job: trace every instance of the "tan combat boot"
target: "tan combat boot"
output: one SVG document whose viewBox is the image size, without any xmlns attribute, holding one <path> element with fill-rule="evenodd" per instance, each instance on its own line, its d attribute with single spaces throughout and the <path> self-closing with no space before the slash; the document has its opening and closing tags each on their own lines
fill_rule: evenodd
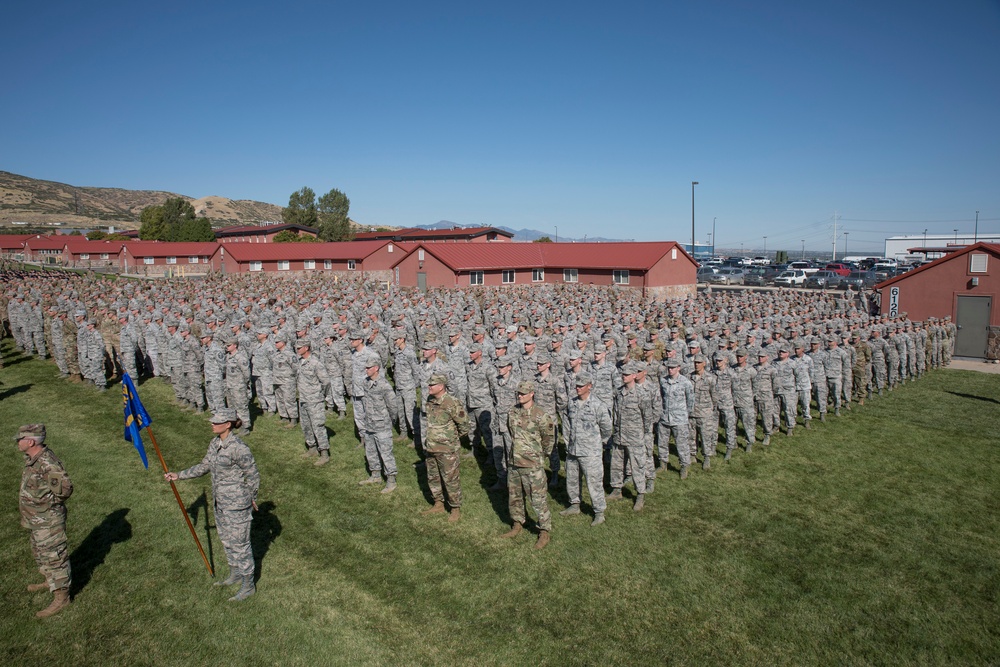
<svg viewBox="0 0 1000 667">
<path fill-rule="evenodd" d="M 512 526 L 511 530 L 501 535 L 501 538 L 513 538 L 517 536 L 522 532 L 523 528 L 522 524 L 515 522 Z"/>
<path fill-rule="evenodd" d="M 540 533 L 535 545 L 534 544 L 534 549 L 539 550 L 545 548 L 550 540 L 550 535 L 549 531 L 542 530 Z"/>
<path fill-rule="evenodd" d="M 27 589 L 28 592 L 37 592 L 50 589 L 46 580 L 45 582 L 28 584 Z"/>
<path fill-rule="evenodd" d="M 54 591 L 54 598 L 48 607 L 36 613 L 36 617 L 41 618 L 46 618 L 54 615 L 58 613 L 70 604 L 69 588 L 62 588 Z"/>
<path fill-rule="evenodd" d="M 432 507 L 426 509 L 421 512 L 421 515 L 428 516 L 426 515 L 440 514 L 444 514 L 446 511 L 443 502 L 439 501 L 435 501 Z"/>
<path fill-rule="evenodd" d="M 452 508 L 448 518 L 448 522 L 453 523 L 459 521 L 460 517 L 460 508 Z"/>
</svg>

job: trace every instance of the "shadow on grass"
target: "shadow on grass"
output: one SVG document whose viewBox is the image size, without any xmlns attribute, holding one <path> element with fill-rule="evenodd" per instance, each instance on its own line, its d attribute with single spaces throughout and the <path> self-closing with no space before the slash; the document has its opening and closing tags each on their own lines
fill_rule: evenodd
<svg viewBox="0 0 1000 667">
<path fill-rule="evenodd" d="M 951 394 L 958 397 L 979 400 L 984 402 L 988 402 L 1000 405 L 1000 402 L 993 398 L 962 393 L 960 392 L 948 391 L 947 393 Z"/>
<path fill-rule="evenodd" d="M 128 541 L 132 536 L 132 527 L 125 517 L 131 509 L 121 508 L 108 514 L 99 525 L 95 527 L 77 548 L 71 553 L 70 558 L 73 578 L 71 589 L 71 596 L 76 596 L 91 580 L 94 570 L 104 562 L 111 549 L 113 544 Z"/>
<path fill-rule="evenodd" d="M 274 502 L 268 501 L 259 505 L 257 510 L 254 514 L 251 526 L 251 547 L 255 563 L 255 581 L 259 580 L 262 574 L 262 565 L 270 546 L 282 531 L 282 525 L 274 510 L 276 506 Z"/>
<path fill-rule="evenodd" d="M 0 394 L 0 401 L 16 394 L 25 392 L 31 389 L 32 384 L 27 384 L 25 385 L 21 385 L 7 389 L 3 390 Z"/>
<path fill-rule="evenodd" d="M 193 525 L 198 526 L 199 514 L 203 512 L 205 519 L 204 524 L 205 538 L 205 542 L 207 546 L 207 556 L 213 572 L 215 571 L 213 548 L 211 536 L 211 526 L 209 522 L 208 515 L 207 493 L 203 489 L 202 493 L 196 501 L 187 507 L 187 512 L 191 519 Z"/>
</svg>

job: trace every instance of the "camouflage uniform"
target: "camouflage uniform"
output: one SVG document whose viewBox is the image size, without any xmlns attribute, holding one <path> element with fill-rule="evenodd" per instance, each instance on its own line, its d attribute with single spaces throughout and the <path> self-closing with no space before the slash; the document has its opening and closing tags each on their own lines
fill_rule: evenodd
<svg viewBox="0 0 1000 667">
<path fill-rule="evenodd" d="M 250 373 L 249 360 L 242 348 L 238 347 L 234 352 L 227 353 L 225 363 L 225 392 L 226 406 L 235 410 L 239 418 L 243 421 L 245 428 L 249 429 L 251 424 L 249 406 L 251 394 L 250 389 Z"/>
<path fill-rule="evenodd" d="M 181 354 L 181 379 L 177 386 L 180 386 L 181 398 L 189 405 L 199 411 L 204 409 L 205 403 L 202 388 L 204 357 L 203 348 L 199 340 L 188 332 L 182 335 Z"/>
<path fill-rule="evenodd" d="M 690 465 L 691 438 L 689 418 L 694 408 L 694 388 L 690 380 L 681 374 L 674 378 L 668 375 L 663 376 L 660 381 L 661 394 L 663 406 L 658 426 L 659 457 L 661 467 L 665 467 L 669 458 L 669 438 L 673 435 L 682 471 Z"/>
<path fill-rule="evenodd" d="M 557 425 L 556 416 L 559 412 L 560 407 L 565 406 L 567 402 L 565 383 L 550 372 L 544 376 L 540 373 L 533 375 L 536 388 L 534 400 L 536 404 L 552 416 L 553 438 L 557 437 Z M 554 445 L 549 456 L 552 480 L 557 479 L 560 466 L 560 457 L 558 447 Z"/>
<path fill-rule="evenodd" d="M 579 505 L 582 493 L 580 474 L 585 476 L 595 514 L 603 515 L 606 505 L 603 485 L 604 473 L 602 454 L 604 443 L 611 437 L 613 430 L 609 409 L 594 396 L 590 395 L 586 401 L 577 396 L 570 400 L 568 409 L 569 419 L 566 471 L 567 492 L 570 504 L 574 506 Z M 579 378 L 576 382 L 585 381 Z"/>
<path fill-rule="evenodd" d="M 812 359 L 811 376 L 812 392 L 815 399 L 820 416 L 821 421 L 825 420 L 828 406 L 828 390 L 825 371 L 825 362 L 828 355 L 828 351 L 819 347 L 808 351 L 808 356 Z"/>
<path fill-rule="evenodd" d="M 30 531 L 30 539 L 32 554 L 51 591 L 69 588 L 71 583 L 71 569 L 66 531 L 66 512 L 65 502 L 73 492 L 73 485 L 61 462 L 48 448 L 44 447 L 41 452 L 29 458 L 26 454 L 19 495 L 19 502 L 22 526 Z M 35 436 L 40 431 L 44 436 L 44 425 L 31 425 L 21 429 L 23 435 Z"/>
<path fill-rule="evenodd" d="M 226 353 L 219 342 L 214 338 L 203 348 L 203 361 L 205 394 L 209 410 L 214 413 L 225 408 L 225 396 L 224 375 L 226 360 Z"/>
<path fill-rule="evenodd" d="M 373 476 L 383 474 L 394 477 L 397 473 L 396 463 L 393 452 L 392 433 L 393 423 L 398 421 L 397 402 L 392 388 L 385 378 L 376 375 L 374 380 L 369 377 L 363 398 L 366 436 L 364 442 L 366 461 L 369 471 Z"/>
<path fill-rule="evenodd" d="M 732 389 L 736 416 L 742 422 L 746 440 L 747 451 L 751 450 L 756 438 L 756 426 L 757 418 L 754 397 L 754 380 L 757 373 L 756 369 L 748 364 L 740 365 L 738 364 L 731 369 L 732 377 Z"/>
<path fill-rule="evenodd" d="M 427 482 L 435 503 L 443 503 L 447 493 L 447 501 L 452 509 L 460 508 L 462 496 L 459 473 L 459 462 L 460 438 L 469 435 L 469 423 L 466 411 L 459 401 L 445 392 L 438 397 L 428 396 L 425 405 L 427 425 L 424 435 L 424 445 L 427 456 L 426 463 Z"/>
<path fill-rule="evenodd" d="M 775 425 L 775 390 L 777 374 L 777 369 L 769 363 L 759 363 L 755 368 L 756 372 L 753 383 L 756 409 L 761 418 L 762 424 L 763 439 L 762 444 L 766 445 L 770 444 L 770 436 Z"/>
<path fill-rule="evenodd" d="M 647 394 L 633 383 L 632 387 L 623 384 L 615 393 L 613 407 L 613 444 L 611 452 L 610 479 L 612 490 L 620 490 L 624 484 L 625 462 L 627 456 L 630 465 L 632 478 L 638 495 L 646 493 L 646 476 L 648 469 L 646 457 L 645 434 L 651 427 L 653 419 L 651 402 L 647 398 Z"/>
<path fill-rule="evenodd" d="M 298 360 L 293 351 L 287 347 L 287 343 L 282 343 L 283 347 L 280 351 L 276 349 L 272 362 L 272 368 L 275 398 L 277 412 L 280 418 L 290 420 L 297 420 L 299 416 L 296 397 L 297 393 L 297 382 Z"/>
<path fill-rule="evenodd" d="M 497 372 L 484 353 L 477 364 L 470 360 L 466 365 L 466 402 L 471 423 L 470 434 L 471 444 L 474 449 L 480 441 L 489 458 L 493 456 L 493 408 L 494 404 L 491 389 L 491 383 Z"/>
<path fill-rule="evenodd" d="M 692 373 L 690 379 L 694 388 L 695 399 L 694 408 L 691 414 L 692 430 L 692 438 L 690 442 L 690 450 L 692 459 L 696 456 L 697 443 L 700 435 L 703 456 L 707 458 L 714 456 L 718 439 L 719 415 L 717 401 L 715 392 L 717 380 L 714 375 L 706 370 L 702 373 Z"/>
<path fill-rule="evenodd" d="M 867 343 L 859 339 L 856 334 L 851 337 L 855 340 L 854 347 L 855 353 L 853 371 L 853 393 L 854 399 L 862 403 L 867 393 L 867 389 L 871 380 L 872 353 L 871 349 Z"/>
<path fill-rule="evenodd" d="M 532 507 L 538 516 L 538 525 L 541 531 L 551 531 L 551 516 L 547 499 L 547 483 L 543 464 L 549 456 L 554 444 L 554 426 L 552 414 L 536 404 L 529 411 L 518 405 L 511 410 L 508 417 L 508 429 L 512 436 L 512 446 L 508 462 L 508 492 L 509 510 L 512 520 L 517 524 L 523 524 L 526 519 L 525 497 L 529 498 Z"/>
<path fill-rule="evenodd" d="M 269 338 L 265 338 L 264 342 L 259 340 L 251 355 L 251 376 L 261 411 L 267 413 L 276 413 L 274 390 L 274 384 L 272 364 L 276 348 Z"/>
<path fill-rule="evenodd" d="M 68 317 L 63 320 L 63 342 L 66 358 L 67 373 L 71 376 L 81 376 L 81 371 L 78 350 L 78 337 L 77 339 L 78 328 L 75 321 Z"/>
<path fill-rule="evenodd" d="M 396 347 L 393 359 L 393 377 L 397 399 L 403 418 L 399 420 L 399 431 L 403 434 L 407 433 L 406 428 L 411 435 L 415 434 L 415 419 L 420 418 L 416 406 L 416 389 L 421 370 L 416 355 L 409 343 L 401 350 Z"/>
<path fill-rule="evenodd" d="M 502 367 L 498 367 L 498 373 L 490 376 L 490 390 L 493 401 L 492 424 L 492 432 L 493 462 L 497 472 L 498 484 L 505 484 L 507 475 L 506 465 L 512 444 L 511 435 L 508 430 L 508 416 L 510 411 L 517 403 L 516 389 L 519 379 L 515 374 L 514 367 L 509 360 L 499 362 L 510 365 L 511 370 L 505 375 L 499 372 Z"/>
<path fill-rule="evenodd" d="M 179 479 L 191 479 L 210 473 L 212 477 L 212 494 L 214 503 L 217 533 L 224 548 L 231 575 L 253 578 L 254 562 L 251 549 L 250 532 L 252 517 L 252 507 L 256 500 L 260 483 L 260 476 L 253 456 L 248 446 L 235 434 L 231 432 L 225 440 L 215 436 L 210 443 L 207 453 L 201 462 L 177 474 Z"/>
<path fill-rule="evenodd" d="M 787 432 L 791 436 L 796 423 L 798 396 L 796 387 L 795 372 L 796 364 L 790 356 L 783 359 L 779 357 L 772 364 L 776 370 L 775 394 L 780 403 L 776 407 L 779 413 L 784 412 Z M 775 420 L 776 425 L 780 425 L 780 414 Z"/>
<path fill-rule="evenodd" d="M 317 450 L 321 454 L 329 451 L 329 440 L 325 423 L 326 419 L 325 397 L 328 391 L 329 379 L 325 367 L 315 354 L 310 353 L 308 358 L 300 358 L 297 374 L 297 380 L 299 396 L 299 415 L 307 450 Z M 357 410 L 364 395 L 357 397 L 355 405 Z M 304 344 L 300 339 L 296 347 L 300 347 Z M 364 415 L 363 408 L 357 411 Z"/>
</svg>

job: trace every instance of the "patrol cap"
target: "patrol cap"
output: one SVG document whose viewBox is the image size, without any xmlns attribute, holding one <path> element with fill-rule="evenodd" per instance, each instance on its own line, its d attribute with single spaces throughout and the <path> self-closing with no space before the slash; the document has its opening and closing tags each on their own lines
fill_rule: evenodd
<svg viewBox="0 0 1000 667">
<path fill-rule="evenodd" d="M 497 349 L 507 349 L 508 345 L 507 340 L 502 338 L 495 343 L 494 348 Z"/>
<path fill-rule="evenodd" d="M 582 387 L 593 384 L 593 378 L 589 373 L 583 372 L 578 374 L 575 381 L 575 387 Z"/>
<path fill-rule="evenodd" d="M 519 383 L 517 389 L 517 394 L 527 394 L 535 392 L 536 388 L 534 382 L 530 380 L 524 380 Z"/>
<path fill-rule="evenodd" d="M 545 353 L 540 353 L 536 355 L 536 364 L 538 365 L 547 364 L 551 363 L 551 356 Z"/>
<path fill-rule="evenodd" d="M 360 327 L 352 327 L 349 329 L 348 338 L 351 340 L 361 340 L 365 337 Z"/>
<path fill-rule="evenodd" d="M 569 354 L 568 357 L 571 360 L 582 359 L 582 353 L 578 350 L 573 349 Z"/>
<path fill-rule="evenodd" d="M 700 342 L 696 339 L 692 339 L 692 340 L 688 342 L 688 348 L 700 348 Z"/>
<path fill-rule="evenodd" d="M 766 349 L 762 348 L 758 353 L 757 357 L 766 357 L 768 356 L 768 352 Z"/>
<path fill-rule="evenodd" d="M 203 339 L 207 338 L 210 339 L 214 339 L 215 334 L 212 330 L 208 329 L 206 329 L 200 334 L 200 338 Z"/>
<path fill-rule="evenodd" d="M 214 412 L 210 418 L 211 424 L 220 424 L 233 422 L 238 418 L 235 409 L 229 408 L 223 408 Z"/>
<path fill-rule="evenodd" d="M 381 367 L 381 360 L 376 356 L 375 356 L 365 364 L 365 368 Z"/>
<path fill-rule="evenodd" d="M 306 338 L 301 338 L 296 340 L 295 345 L 295 350 L 302 349 L 311 349 L 311 345 L 310 341 Z"/>
<path fill-rule="evenodd" d="M 707 357 L 702 354 L 701 354 L 694 355 L 693 360 L 696 363 L 707 363 Z"/>
<path fill-rule="evenodd" d="M 15 442 L 25 439 L 30 439 L 34 440 L 36 444 L 42 444 L 46 436 L 46 428 L 44 424 L 40 423 L 28 424 L 20 426 L 15 438 Z"/>
<path fill-rule="evenodd" d="M 638 368 L 634 362 L 630 361 L 623 365 L 621 371 L 623 376 L 632 375 L 638 373 Z"/>
<path fill-rule="evenodd" d="M 522 340 L 524 345 L 533 345 L 537 343 L 536 339 L 532 336 L 524 336 Z"/>
<path fill-rule="evenodd" d="M 468 350 L 470 354 L 477 352 L 483 352 L 483 346 L 479 343 L 473 343 L 468 346 Z"/>
<path fill-rule="evenodd" d="M 505 355 L 497 359 L 497 369 L 502 368 L 508 366 L 513 366 L 513 359 L 509 356 Z"/>
<path fill-rule="evenodd" d="M 508 325 L 505 329 L 506 334 L 507 333 L 516 333 L 518 328 L 514 325 Z"/>
<path fill-rule="evenodd" d="M 399 327 L 394 330 L 393 336 L 393 340 L 406 339 L 406 332 L 405 328 Z"/>
<path fill-rule="evenodd" d="M 802 339 L 801 338 L 797 338 L 794 342 L 794 349 L 798 350 L 799 349 L 804 349 L 804 344 Z"/>
<path fill-rule="evenodd" d="M 438 347 L 436 340 L 432 339 L 425 339 L 421 346 L 423 350 L 428 350 L 437 349 Z"/>
<path fill-rule="evenodd" d="M 656 343 L 648 342 L 643 345 L 643 351 L 654 351 L 657 349 L 655 344 Z"/>
<path fill-rule="evenodd" d="M 681 368 L 681 363 L 679 359 L 675 357 L 671 357 L 665 362 L 666 368 Z"/>
<path fill-rule="evenodd" d="M 447 378 L 445 374 L 439 373 L 435 373 L 431 375 L 428 381 L 428 386 L 439 385 L 447 385 Z"/>
</svg>

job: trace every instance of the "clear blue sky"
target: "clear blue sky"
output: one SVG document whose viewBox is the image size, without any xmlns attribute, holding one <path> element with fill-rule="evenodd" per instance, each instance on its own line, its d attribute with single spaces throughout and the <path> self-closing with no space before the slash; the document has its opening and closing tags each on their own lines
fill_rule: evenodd
<svg viewBox="0 0 1000 667">
<path fill-rule="evenodd" d="M 696 180 L 697 239 L 706 240 L 716 217 L 718 246 L 772 249 L 829 248 L 835 210 L 854 250 L 878 250 L 890 234 L 971 232 L 977 208 L 982 231 L 1000 232 L 1000 4 L 996 0 L 800 2 L 329 2 L 277 4 L 251 1 L 238 3 L 22 2 L 6 5 L 0 55 L 5 65 L 0 121 L 0 169 L 77 185 L 167 190 L 195 197 L 216 195 L 286 204 L 290 193 L 306 184 L 319 193 L 338 187 L 351 198 L 351 217 L 362 223 L 407 226 L 447 221 L 551 230 L 563 236 L 690 240 L 692 181 Z"/>
</svg>

